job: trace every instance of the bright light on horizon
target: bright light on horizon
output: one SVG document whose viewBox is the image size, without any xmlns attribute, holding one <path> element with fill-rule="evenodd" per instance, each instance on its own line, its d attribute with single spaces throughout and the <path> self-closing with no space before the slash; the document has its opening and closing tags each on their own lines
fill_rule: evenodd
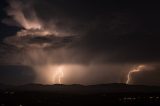
<svg viewBox="0 0 160 106">
<path fill-rule="evenodd" d="M 132 73 L 143 71 L 141 70 L 147 66 L 143 65 L 140 65 L 136 67 L 130 71 L 129 72 L 127 76 L 127 79 L 126 84 L 130 84 L 130 83 L 132 79 L 131 77 Z"/>
<path fill-rule="evenodd" d="M 84 78 L 86 71 L 84 70 L 86 67 L 86 66 L 75 64 L 48 64 L 49 65 L 37 66 L 35 67 L 35 71 L 37 75 L 36 74 L 37 78 L 35 79 L 35 83 L 48 84 L 70 84 L 77 83 L 84 84 L 81 82 L 84 82 Z"/>
<path fill-rule="evenodd" d="M 62 82 L 62 78 L 64 77 L 64 66 L 58 66 L 58 68 L 56 70 L 54 77 L 54 82 L 60 84 L 64 83 Z"/>
</svg>

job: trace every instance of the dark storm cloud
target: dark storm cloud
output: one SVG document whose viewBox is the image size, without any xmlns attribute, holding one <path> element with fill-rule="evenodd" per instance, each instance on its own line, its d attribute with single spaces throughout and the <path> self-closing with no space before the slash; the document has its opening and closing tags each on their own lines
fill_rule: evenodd
<svg viewBox="0 0 160 106">
<path fill-rule="evenodd" d="M 0 69 L 0 83 L 11 84 L 16 84 L 20 85 L 18 84 L 32 83 L 35 79 L 35 74 L 33 70 L 32 72 L 32 69 L 26 66 L 10 65 L 4 65 L 2 66 L 1 64 Z"/>
<path fill-rule="evenodd" d="M 35 46 L 36 47 L 48 48 L 51 49 L 51 48 L 53 49 L 63 47 L 70 44 L 72 41 L 76 39 L 74 36 L 64 37 L 48 36 L 40 36 L 36 35 L 38 36 L 28 36 L 20 37 L 16 36 L 8 37 L 3 41 L 8 44 L 13 45 L 16 47 L 22 48 L 33 47 Z"/>
<path fill-rule="evenodd" d="M 158 64 L 160 61 L 160 49 L 159 42 L 160 38 L 159 36 L 160 32 L 159 30 L 160 20 L 159 5 L 153 4 L 132 4 L 103 2 L 99 1 L 95 2 L 94 1 L 78 0 L 40 0 L 31 0 L 28 2 L 27 0 L 23 0 L 24 4 L 29 4 L 43 23 L 46 28 L 50 28 L 48 23 L 52 22 L 56 26 L 56 30 L 62 29 L 66 31 L 73 32 L 79 39 L 74 41 L 71 40 L 71 44 L 66 49 L 65 44 L 56 48 L 49 48 L 52 52 L 48 54 L 53 62 L 54 63 L 58 63 L 89 64 L 93 64 L 94 68 L 88 69 L 93 71 L 88 75 L 92 74 L 93 76 L 89 77 L 90 81 L 95 83 L 100 82 L 118 82 L 125 79 L 118 78 L 123 71 L 129 71 L 131 66 L 127 65 L 134 64 L 146 64 L 154 63 Z M 6 45 L 8 46 L 3 53 L 0 54 L 4 59 L 8 60 L 8 58 L 13 57 L 18 53 L 25 52 L 23 49 L 11 49 L 10 46 L 12 45 Z M 52 42 L 51 39 L 41 38 L 32 38 L 28 40 L 27 39 L 27 43 L 31 43 Z M 158 77 L 159 75 L 158 68 L 155 72 L 155 70 L 147 71 L 148 74 L 145 76 L 154 76 L 156 73 Z M 30 10 L 24 10 L 25 15 L 29 18 L 31 18 L 29 14 Z M 102 72 L 105 73 L 104 75 L 109 72 L 108 77 L 98 74 Z M 107 67 L 99 68 L 97 65 L 102 64 Z M 110 65 L 110 64 L 114 65 L 113 67 L 104 65 L 106 64 Z M 150 80 L 143 79 L 143 83 Z M 143 72 L 138 75 L 143 77 Z M 133 75 L 135 82 L 138 83 L 134 78 L 138 78 Z M 40 55 L 42 59 L 47 57 L 44 57 Z M 103 70 L 99 73 L 99 69 Z M 160 81 L 158 78 L 156 83 Z M 26 44 L 26 41 L 22 42 Z M 1 62 L 4 63 L 3 59 Z M 154 81 L 153 79 L 149 81 Z M 114 76 L 114 78 L 110 77 Z M 117 73 L 115 72 L 120 71 Z M 10 60 L 13 60 L 12 58 Z"/>
<path fill-rule="evenodd" d="M 144 4 L 143 6 L 140 4 L 128 4 L 108 2 L 107 3 L 103 2 L 93 2 L 80 0 L 76 1 L 71 0 L 67 1 L 61 0 L 50 0 L 46 1 L 40 0 L 29 1 L 21 0 L 26 4 L 26 8 L 30 7 L 34 10 L 38 17 L 44 22 L 54 21 L 54 24 L 59 28 L 57 29 L 71 30 L 76 33 L 78 37 L 80 37 L 79 41 L 73 42 L 70 48 L 72 48 L 71 52 L 76 54 L 76 56 L 73 55 L 71 58 L 73 58 L 74 62 L 82 61 L 83 62 L 90 62 L 90 61 L 118 63 L 142 63 L 155 62 L 159 62 L 160 58 L 159 37 L 158 25 L 160 24 L 159 17 L 160 19 L 160 15 L 158 12 L 159 8 L 154 4 Z M 28 42 L 41 42 L 42 40 L 33 39 Z M 28 17 L 30 16 L 28 15 L 29 10 L 26 9 L 24 13 Z M 79 59 L 76 57 L 80 57 Z"/>
<path fill-rule="evenodd" d="M 18 53 L 21 51 L 19 50 L 15 47 L 11 45 L 3 44 L 5 43 L 0 43 L 0 64 L 3 65 L 14 64 L 12 65 L 19 64 L 18 60 L 17 62 L 16 59 L 15 57 L 19 54 Z"/>
<path fill-rule="evenodd" d="M 78 35 L 76 35 L 81 37 L 80 41 L 73 44 L 72 48 L 78 51 L 80 57 L 85 55 L 97 58 L 101 58 L 105 61 L 113 62 L 129 62 L 134 63 L 159 62 L 160 58 L 160 51 L 159 42 L 160 38 L 159 35 L 160 33 L 157 27 L 160 23 L 160 17 L 158 5 L 152 4 L 144 4 L 143 6 L 140 4 L 125 4 L 98 2 L 80 1 L 76 1 L 70 0 L 68 1 L 60 0 L 51 1 L 53 0 L 43 1 L 38 1 L 34 0 L 34 7 L 37 14 L 44 22 L 46 21 L 53 20 L 58 27 L 63 29 L 67 28 L 71 28 L 72 30 L 77 31 Z M 86 52 L 80 52 L 84 50 Z"/>
<path fill-rule="evenodd" d="M 158 65 L 153 65 L 152 68 L 148 69 L 145 69 L 138 73 L 134 73 L 132 74 L 133 78 L 133 82 L 131 83 L 138 84 L 153 85 L 160 85 L 160 76 L 159 78 L 160 72 L 160 66 Z"/>
</svg>

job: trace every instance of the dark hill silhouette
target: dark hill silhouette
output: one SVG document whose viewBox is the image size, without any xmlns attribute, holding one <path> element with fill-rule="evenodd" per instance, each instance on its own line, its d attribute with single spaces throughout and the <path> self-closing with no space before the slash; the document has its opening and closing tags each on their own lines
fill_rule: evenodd
<svg viewBox="0 0 160 106">
<path fill-rule="evenodd" d="M 94 85 L 90 85 L 86 86 L 77 84 L 69 85 L 58 84 L 52 85 L 33 84 L 28 84 L 19 86 L 15 86 L 0 84 L 0 89 L 8 89 L 12 90 L 29 91 L 43 91 L 56 92 L 54 91 L 59 92 L 64 92 L 81 93 L 123 93 L 136 92 L 147 93 L 160 92 L 160 87 L 158 86 L 153 86 L 137 85 L 129 85 L 121 83 L 114 83 L 110 84 L 104 84 Z"/>
</svg>

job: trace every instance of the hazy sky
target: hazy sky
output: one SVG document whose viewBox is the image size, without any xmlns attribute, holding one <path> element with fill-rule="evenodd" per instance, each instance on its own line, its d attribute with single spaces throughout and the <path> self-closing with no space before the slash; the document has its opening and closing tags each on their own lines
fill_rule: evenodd
<svg viewBox="0 0 160 106">
<path fill-rule="evenodd" d="M 125 83 L 127 79 L 127 73 L 140 65 L 145 65 L 145 68 L 138 72 L 132 74 L 131 84 L 160 85 L 160 47 L 159 38 L 160 32 L 159 28 L 160 22 L 160 9 L 159 4 L 145 3 L 147 4 L 137 3 L 115 2 L 107 2 L 87 0 L 9 0 L 9 3 L 0 1 L 0 20 L 1 18 L 0 28 L 0 82 L 3 83 L 19 84 L 36 82 L 43 83 L 52 83 L 49 78 L 51 74 L 48 68 L 43 68 L 53 65 L 53 71 L 58 69 L 54 68 L 58 66 L 63 66 L 64 75 L 62 81 L 63 83 L 70 84 L 74 83 L 87 84 L 114 83 Z M 38 38 L 36 37 L 27 37 L 16 41 L 17 37 L 16 33 L 23 30 L 29 30 L 29 31 L 37 27 L 37 23 L 41 25 L 43 29 L 62 37 L 62 39 L 47 36 Z M 50 46 L 46 48 L 37 49 L 37 45 L 43 46 L 44 42 Z M 22 16 L 21 11 L 28 22 L 35 24 L 25 23 L 23 19 L 18 19 Z M 36 45 L 36 48 L 29 48 L 30 44 Z"/>
</svg>

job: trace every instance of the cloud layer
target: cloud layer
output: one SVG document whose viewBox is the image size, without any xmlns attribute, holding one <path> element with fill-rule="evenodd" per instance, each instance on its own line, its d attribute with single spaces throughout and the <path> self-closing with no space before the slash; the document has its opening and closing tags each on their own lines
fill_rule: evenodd
<svg viewBox="0 0 160 106">
<path fill-rule="evenodd" d="M 93 2 L 80 0 L 76 1 L 72 0 L 64 1 L 66 0 L 50 0 L 46 1 L 42 0 L 22 0 L 21 4 L 23 12 L 23 16 L 30 20 L 34 21 L 32 12 L 29 12 L 32 10 L 40 22 L 44 29 L 55 32 L 59 32 L 64 35 L 74 35 L 73 38 L 68 37 L 60 39 L 55 37 L 51 37 L 47 36 L 43 37 L 38 37 L 28 36 L 20 39 L 14 36 L 8 37 L 6 36 L 4 43 L 7 44 L 0 44 L 4 47 L 1 48 L 0 55 L 2 57 L 0 62 L 3 64 L 24 64 L 22 65 L 31 64 L 44 64 L 48 63 L 57 64 L 79 64 L 83 66 L 86 73 L 83 83 L 92 83 L 121 82 L 125 82 L 127 74 L 132 68 L 134 66 L 143 64 L 155 67 L 155 69 L 151 69 L 149 75 L 147 71 L 135 74 L 139 76 L 133 75 L 133 82 L 138 84 L 142 81 L 142 84 L 152 84 L 147 82 L 151 80 L 145 76 L 151 75 L 153 81 L 157 80 L 156 84 L 159 85 L 160 80 L 153 77 L 158 71 L 157 64 L 159 65 L 160 59 L 159 35 L 160 33 L 158 27 L 160 23 L 160 16 L 159 12 L 160 8 L 155 4 L 143 4 L 143 6 L 139 4 L 111 3 L 106 3 L 98 1 Z M 13 46 L 18 45 L 22 46 L 29 45 L 45 44 L 53 45 L 48 48 L 42 49 L 35 53 L 36 48 L 33 50 L 29 48 L 18 48 Z M 27 27 L 23 24 L 18 25 L 17 20 L 10 17 L 5 22 L 25 29 Z M 81 78 L 76 82 L 81 82 Z M 11 58 L 9 62 L 7 58 Z M 69 81 L 74 79 L 66 79 Z M 138 80 L 136 80 L 140 78 L 142 80 Z"/>
</svg>

